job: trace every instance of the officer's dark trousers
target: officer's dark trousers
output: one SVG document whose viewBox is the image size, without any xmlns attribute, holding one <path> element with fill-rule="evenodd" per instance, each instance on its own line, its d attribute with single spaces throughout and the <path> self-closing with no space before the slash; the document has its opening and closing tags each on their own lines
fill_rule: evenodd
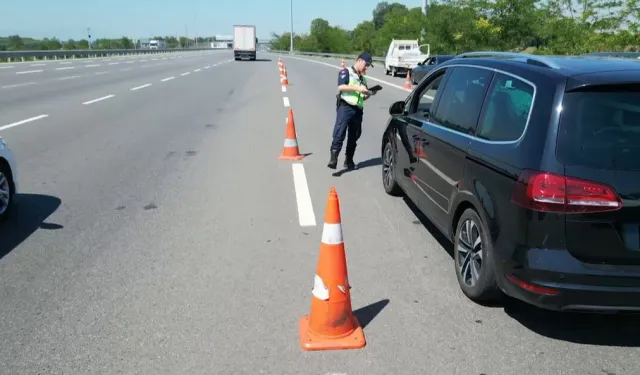
<svg viewBox="0 0 640 375">
<path fill-rule="evenodd" d="M 357 141 L 361 135 L 362 129 L 363 110 L 356 106 L 349 105 L 343 102 L 336 108 L 336 121 L 334 127 L 331 150 L 339 154 L 346 136 L 347 142 L 345 153 L 347 157 L 353 157 L 357 145 Z"/>
</svg>

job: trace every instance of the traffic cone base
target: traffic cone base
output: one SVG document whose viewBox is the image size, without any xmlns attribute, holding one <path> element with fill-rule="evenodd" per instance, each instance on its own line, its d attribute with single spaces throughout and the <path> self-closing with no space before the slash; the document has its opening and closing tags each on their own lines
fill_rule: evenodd
<svg viewBox="0 0 640 375">
<path fill-rule="evenodd" d="M 312 333 L 309 329 L 309 316 L 303 316 L 299 321 L 299 329 L 300 343 L 303 350 L 308 351 L 331 350 L 361 349 L 366 346 L 366 341 L 363 330 L 359 323 L 358 319 L 354 316 L 352 316 L 352 324 L 355 328 L 352 332 L 340 338 L 332 337 L 325 337 Z"/>
</svg>

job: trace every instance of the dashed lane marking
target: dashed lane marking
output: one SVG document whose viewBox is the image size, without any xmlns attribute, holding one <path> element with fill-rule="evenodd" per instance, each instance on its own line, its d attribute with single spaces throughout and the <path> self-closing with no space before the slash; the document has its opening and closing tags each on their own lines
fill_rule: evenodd
<svg viewBox="0 0 640 375">
<path fill-rule="evenodd" d="M 282 92 L 287 92 L 287 90 L 286 86 L 282 86 Z"/>
<path fill-rule="evenodd" d="M 0 66 L 0 69 L 10 69 L 15 67 L 12 65 L 8 65 L 10 66 Z"/>
<path fill-rule="evenodd" d="M 18 126 L 38 120 L 48 117 L 50 115 L 45 114 L 44 114 L 37 116 L 20 121 L 9 124 L 8 125 L 0 126 L 0 131 L 4 130 Z"/>
<path fill-rule="evenodd" d="M 109 71 L 103 71 L 94 73 L 96 75 L 101 75 L 109 73 Z"/>
<path fill-rule="evenodd" d="M 194 72 L 200 72 L 201 70 L 202 69 L 198 69 L 194 70 Z"/>
<path fill-rule="evenodd" d="M 0 87 L 0 88 L 5 89 L 14 88 L 19 87 L 33 85 L 37 83 L 35 82 L 30 82 L 26 83 L 16 84 L 11 85 L 7 85 Z"/>
<path fill-rule="evenodd" d="M 105 100 L 109 99 L 114 97 L 115 95 L 111 94 L 113 95 L 109 95 L 95 99 L 81 103 L 84 105 L 88 105 Z"/>
<path fill-rule="evenodd" d="M 93 64 L 91 65 L 86 65 L 87 68 L 94 67 L 98 67 L 101 65 L 99 64 Z"/>
<path fill-rule="evenodd" d="M 40 63 L 38 64 L 30 64 L 31 67 L 44 66 L 47 64 Z"/>
<path fill-rule="evenodd" d="M 163 82 L 169 81 L 174 79 L 176 77 L 171 76 L 173 77 L 169 77 L 161 80 Z"/>
<path fill-rule="evenodd" d="M 62 67 L 58 68 L 55 68 L 55 70 L 68 70 L 75 69 L 75 67 Z"/>
<path fill-rule="evenodd" d="M 58 78 L 58 80 L 64 80 L 73 79 L 81 77 L 81 75 L 76 75 L 72 76 L 69 76 Z"/>
<path fill-rule="evenodd" d="M 303 164 L 301 163 L 294 163 L 292 166 L 294 185 L 300 226 L 316 226 L 316 221 L 306 176 Z"/>
<path fill-rule="evenodd" d="M 17 72 L 15 73 L 19 75 L 25 74 L 27 74 L 38 73 L 43 72 L 43 70 L 31 70 L 27 71 L 23 71 Z"/>
<path fill-rule="evenodd" d="M 150 84 L 146 84 L 132 88 L 131 87 L 130 91 L 134 91 L 148 87 L 152 85 L 152 84 L 148 83 Z"/>
<path fill-rule="evenodd" d="M 283 101 L 284 107 L 290 107 L 290 102 L 288 97 L 283 97 Z"/>
<path fill-rule="evenodd" d="M 190 72 L 184 72 L 186 73 L 182 73 L 181 76 L 185 76 L 190 74 Z"/>
</svg>

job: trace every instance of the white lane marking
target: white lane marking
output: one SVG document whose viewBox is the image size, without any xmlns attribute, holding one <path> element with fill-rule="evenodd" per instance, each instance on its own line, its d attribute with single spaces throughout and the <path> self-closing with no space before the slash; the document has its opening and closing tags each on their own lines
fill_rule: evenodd
<svg viewBox="0 0 640 375">
<path fill-rule="evenodd" d="M 367 75 L 366 78 L 377 82 L 385 84 L 390 86 L 407 92 L 411 92 L 412 90 L 411 89 L 407 89 L 402 86 L 383 80 Z M 302 58 L 290 56 L 286 57 L 289 58 L 304 61 L 315 63 L 327 66 L 338 69 L 342 69 L 340 66 L 314 60 Z"/>
<path fill-rule="evenodd" d="M 109 71 L 101 71 L 103 72 L 99 72 L 93 73 L 96 75 L 101 75 L 109 73 Z"/>
<path fill-rule="evenodd" d="M 303 163 L 294 163 L 292 166 L 294 185 L 300 226 L 316 226 L 316 221 L 311 198 L 304 168 Z"/>
<path fill-rule="evenodd" d="M 178 56 L 178 58 L 183 58 L 183 56 Z"/>
<path fill-rule="evenodd" d="M 121 72 L 129 71 L 133 69 L 134 68 L 123 68 L 125 69 L 120 69 Z"/>
<path fill-rule="evenodd" d="M 198 72 L 202 70 L 201 69 L 198 69 L 194 70 L 194 72 Z"/>
<path fill-rule="evenodd" d="M 161 59 L 163 60 L 167 60 L 167 58 L 165 57 L 163 58 Z"/>
<path fill-rule="evenodd" d="M 153 58 L 150 60 L 154 61 L 158 61 L 158 59 L 157 58 Z"/>
<path fill-rule="evenodd" d="M 86 65 L 87 68 L 94 67 L 98 67 L 101 65 L 99 64 L 93 64 L 91 65 Z"/>
<path fill-rule="evenodd" d="M 30 66 L 35 67 L 40 66 L 44 66 L 47 64 L 39 63 L 37 64 L 30 64 Z"/>
<path fill-rule="evenodd" d="M 136 62 L 134 61 L 127 61 L 126 63 L 128 64 Z"/>
<path fill-rule="evenodd" d="M 282 86 L 282 92 L 287 92 L 287 90 L 286 86 Z"/>
<path fill-rule="evenodd" d="M 184 72 L 186 73 L 182 73 L 181 76 L 185 76 L 190 74 L 190 72 Z"/>
<path fill-rule="evenodd" d="M 168 80 L 172 80 L 176 77 L 173 76 L 171 77 L 170 77 L 160 80 L 163 82 L 170 81 Z"/>
<path fill-rule="evenodd" d="M 107 64 L 109 65 L 118 65 L 121 63 L 117 62 L 113 62 L 111 63 Z"/>
<path fill-rule="evenodd" d="M 149 60 L 145 59 L 143 60 L 138 60 L 141 62 L 146 62 Z"/>
<path fill-rule="evenodd" d="M 60 62 L 59 64 L 63 65 L 72 64 L 72 62 Z"/>
<path fill-rule="evenodd" d="M 142 68 L 148 68 L 152 66 L 152 65 L 147 64 L 142 66 L 140 67 Z"/>
<path fill-rule="evenodd" d="M 108 95 L 103 97 L 102 97 L 85 102 L 81 103 L 84 105 L 87 105 L 95 103 L 101 101 L 109 99 L 115 96 L 116 95 Z"/>
<path fill-rule="evenodd" d="M 0 66 L 0 69 L 10 69 L 15 67 L 12 65 L 8 65 L 10 66 Z"/>
<path fill-rule="evenodd" d="M 75 67 L 61 67 L 59 68 L 54 69 L 56 70 L 66 70 L 75 69 Z"/>
<path fill-rule="evenodd" d="M 30 118 L 20 121 L 16 122 L 3 126 L 0 127 L 0 131 L 14 127 L 21 125 L 38 120 L 44 118 L 48 117 L 50 115 L 44 114 L 42 115 L 41 115 Z"/>
<path fill-rule="evenodd" d="M 68 76 L 59 78 L 58 80 L 64 80 L 78 78 L 82 76 L 80 75 L 76 75 L 72 76 Z"/>
<path fill-rule="evenodd" d="M 32 85 L 36 84 L 36 82 L 27 82 L 29 83 L 24 83 L 18 84 L 8 85 L 0 87 L 0 88 L 5 89 L 18 87 Z"/>
<path fill-rule="evenodd" d="M 284 107 L 290 107 L 290 102 L 288 97 L 283 97 L 283 101 Z"/>
<path fill-rule="evenodd" d="M 88 60 L 83 62 L 87 63 L 92 63 L 95 61 L 93 60 Z"/>
<path fill-rule="evenodd" d="M 212 66 L 205 66 L 204 69 L 208 69 Z"/>
<path fill-rule="evenodd" d="M 39 73 L 44 71 L 42 70 L 29 70 L 31 71 L 26 71 L 16 72 L 16 74 L 24 74 Z"/>
<path fill-rule="evenodd" d="M 131 87 L 130 91 L 134 91 L 144 88 L 151 86 L 152 84 L 148 83 L 150 84 L 146 84 L 132 88 Z"/>
</svg>

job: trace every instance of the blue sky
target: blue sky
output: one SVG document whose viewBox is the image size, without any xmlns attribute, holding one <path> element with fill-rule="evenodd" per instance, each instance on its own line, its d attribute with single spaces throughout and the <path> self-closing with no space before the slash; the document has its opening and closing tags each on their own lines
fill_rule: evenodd
<svg viewBox="0 0 640 375">
<path fill-rule="evenodd" d="M 131 37 L 147 37 L 155 35 L 184 35 L 186 25 L 190 37 L 197 32 L 199 36 L 230 35 L 233 24 L 254 24 L 259 38 L 269 38 L 272 32 L 280 33 L 289 30 L 289 0 L 247 0 L 225 1 L 203 0 L 57 0 L 6 0 L 0 8 L 0 35 L 16 34 L 38 38 L 55 36 L 61 39 L 77 39 L 86 38 L 86 28 L 91 27 L 92 38 L 113 38 L 125 35 Z M 293 0 L 294 14 L 294 32 L 307 32 L 311 21 L 319 17 L 328 20 L 331 24 L 350 29 L 362 21 L 371 19 L 372 11 L 380 0 L 357 0 L 353 1 L 335 0 Z M 421 0 L 397 0 L 410 7 L 420 7 Z"/>
</svg>

